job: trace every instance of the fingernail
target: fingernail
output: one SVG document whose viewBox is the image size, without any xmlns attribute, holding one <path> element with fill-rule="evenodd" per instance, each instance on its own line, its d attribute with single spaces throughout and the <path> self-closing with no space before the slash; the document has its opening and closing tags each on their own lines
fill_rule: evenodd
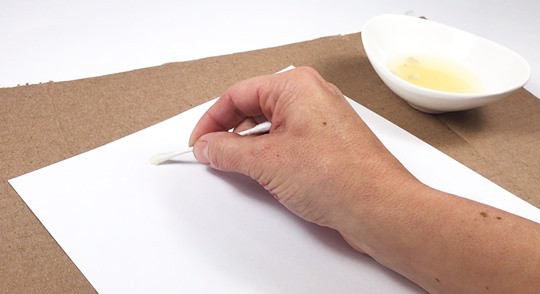
<svg viewBox="0 0 540 294">
<path fill-rule="evenodd" d="M 200 141 L 196 143 L 194 147 L 194 153 L 195 157 L 199 162 L 203 164 L 208 165 L 210 162 L 208 155 L 208 142 L 206 141 Z"/>
</svg>

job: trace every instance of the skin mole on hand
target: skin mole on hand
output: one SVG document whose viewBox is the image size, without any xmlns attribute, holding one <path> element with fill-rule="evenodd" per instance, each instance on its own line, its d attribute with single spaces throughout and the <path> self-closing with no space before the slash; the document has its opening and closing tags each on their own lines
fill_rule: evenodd
<svg viewBox="0 0 540 294">
<path fill-rule="evenodd" d="M 324 121 L 322 124 L 324 125 L 322 126 L 326 126 L 327 124 L 328 123 Z"/>
<path fill-rule="evenodd" d="M 485 212 L 480 212 L 480 215 L 483 217 L 487 217 L 487 213 Z"/>
</svg>

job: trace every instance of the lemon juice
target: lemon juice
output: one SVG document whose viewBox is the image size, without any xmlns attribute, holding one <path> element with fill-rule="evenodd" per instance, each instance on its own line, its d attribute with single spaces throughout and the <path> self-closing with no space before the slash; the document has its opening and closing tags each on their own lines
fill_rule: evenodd
<svg viewBox="0 0 540 294">
<path fill-rule="evenodd" d="M 389 70 L 402 79 L 418 86 L 430 89 L 455 93 L 473 93 L 480 92 L 481 86 L 479 78 L 471 71 L 459 63 L 446 58 L 431 56 L 417 56 L 408 55 L 404 56 L 400 56 L 390 59 L 387 66 Z"/>
</svg>

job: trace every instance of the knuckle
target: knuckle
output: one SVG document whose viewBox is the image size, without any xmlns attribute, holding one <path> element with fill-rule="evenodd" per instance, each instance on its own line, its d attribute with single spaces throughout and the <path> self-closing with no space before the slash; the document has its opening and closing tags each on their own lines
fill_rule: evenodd
<svg viewBox="0 0 540 294">
<path fill-rule="evenodd" d="M 336 87 L 333 83 L 327 82 L 326 85 L 329 90 L 337 96 L 341 96 L 343 95 L 342 93 L 337 86 Z"/>
<path fill-rule="evenodd" d="M 299 77 L 303 79 L 313 79 L 318 80 L 322 79 L 322 78 L 318 72 L 313 68 L 308 66 L 304 66 L 297 68 L 298 70 L 294 72 L 299 76 L 297 77 Z"/>
<path fill-rule="evenodd" d="M 301 72 L 311 74 L 317 74 L 317 72 L 313 67 L 307 66 L 301 66 L 297 68 L 299 72 Z"/>
</svg>

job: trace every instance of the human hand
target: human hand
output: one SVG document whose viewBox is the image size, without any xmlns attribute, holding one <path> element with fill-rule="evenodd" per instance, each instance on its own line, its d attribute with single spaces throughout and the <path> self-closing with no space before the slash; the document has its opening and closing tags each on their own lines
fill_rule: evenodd
<svg viewBox="0 0 540 294">
<path fill-rule="evenodd" d="M 382 264 L 396 271 L 420 285 L 430 292 L 473 293 L 487 290 L 504 293 L 535 293 L 539 286 L 540 228 L 537 224 L 489 206 L 433 189 L 420 183 L 389 153 L 347 102 L 339 90 L 310 68 L 299 68 L 284 73 L 253 78 L 236 84 L 229 88 L 203 116 L 194 129 L 190 139 L 197 160 L 218 170 L 242 173 L 256 180 L 289 210 L 306 220 L 338 230 L 348 243 L 357 250 L 368 254 Z M 226 131 L 232 128 L 237 132 L 269 119 L 273 124 L 269 134 L 244 137 Z"/>
<path fill-rule="evenodd" d="M 385 201 L 387 196 L 402 188 L 403 182 L 415 180 L 384 147 L 360 118 L 335 86 L 327 82 L 313 69 L 304 67 L 279 74 L 257 77 L 238 83 L 227 89 L 214 105 L 205 113 L 194 129 L 190 139 L 190 145 L 194 145 L 194 153 L 197 160 L 218 170 L 242 173 L 256 180 L 288 209 L 306 220 L 344 232 L 353 219 L 358 217 L 358 211 L 364 211 L 377 202 Z M 226 131 L 232 128 L 236 131 L 252 127 L 255 123 L 269 119 L 273 125 L 268 135 L 242 137 Z"/>
</svg>

